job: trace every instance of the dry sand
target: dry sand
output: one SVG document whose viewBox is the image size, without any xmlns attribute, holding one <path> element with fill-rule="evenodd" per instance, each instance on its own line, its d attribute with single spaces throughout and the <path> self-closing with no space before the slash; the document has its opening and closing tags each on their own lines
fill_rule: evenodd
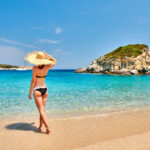
<svg viewBox="0 0 150 150">
<path fill-rule="evenodd" d="M 28 118 L 24 117 L 15 118 L 13 117 L 4 119 L 4 118 L 0 120 L 0 150 L 150 150 L 150 110 L 146 110 L 131 111 L 112 113 L 103 115 L 101 114 L 97 115 L 83 116 L 76 117 L 58 118 L 47 118 L 52 132 L 48 135 L 44 133 L 45 131 L 44 126 L 42 133 L 37 132 L 38 122 L 38 116 Z"/>
</svg>

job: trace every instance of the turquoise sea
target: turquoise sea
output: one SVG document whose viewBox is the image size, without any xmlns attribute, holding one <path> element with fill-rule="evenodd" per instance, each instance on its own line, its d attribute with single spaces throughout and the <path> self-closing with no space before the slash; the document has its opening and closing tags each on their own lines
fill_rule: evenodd
<svg viewBox="0 0 150 150">
<path fill-rule="evenodd" d="M 74 73 L 74 70 L 61 70 L 58 69 L 54 70 L 50 70 L 47 76 L 45 81 L 47 85 L 48 89 L 48 97 L 46 106 L 46 110 L 47 114 L 53 115 L 54 114 L 61 115 L 61 114 L 85 112 L 99 111 L 103 113 L 108 112 L 124 110 L 133 109 L 144 107 L 150 105 L 150 76 L 142 75 L 133 76 L 119 75 L 106 75 L 102 74 L 82 73 Z M 28 100 L 28 93 L 29 91 L 32 72 L 31 70 L 18 71 L 16 70 L 1 70 L 0 73 L 0 116 L 6 116 L 29 115 L 33 115 L 38 113 L 32 94 L 32 100 Z"/>
</svg>

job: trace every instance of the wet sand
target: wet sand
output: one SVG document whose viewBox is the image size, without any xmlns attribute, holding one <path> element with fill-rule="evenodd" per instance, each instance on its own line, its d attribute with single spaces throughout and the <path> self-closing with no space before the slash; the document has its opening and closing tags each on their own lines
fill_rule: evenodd
<svg viewBox="0 0 150 150">
<path fill-rule="evenodd" d="M 134 110 L 130 111 L 120 112 L 105 114 L 89 115 L 83 116 L 77 116 L 61 118 L 52 118 L 48 117 L 48 122 L 50 126 L 51 132 L 49 135 L 45 134 L 44 126 L 42 133 L 38 132 L 37 128 L 39 124 L 37 115 L 28 118 L 24 116 L 25 117 L 11 117 L 6 119 L 2 118 L 0 120 L 0 150 L 46 150 L 150 150 L 150 110 L 146 109 L 142 109 L 140 110 Z"/>
</svg>

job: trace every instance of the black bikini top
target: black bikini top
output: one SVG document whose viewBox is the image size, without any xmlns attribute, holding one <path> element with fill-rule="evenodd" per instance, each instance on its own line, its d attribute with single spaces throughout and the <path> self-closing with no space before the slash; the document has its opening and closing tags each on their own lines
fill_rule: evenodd
<svg viewBox="0 0 150 150">
<path fill-rule="evenodd" d="M 45 78 L 47 76 L 35 76 L 38 78 Z"/>
</svg>

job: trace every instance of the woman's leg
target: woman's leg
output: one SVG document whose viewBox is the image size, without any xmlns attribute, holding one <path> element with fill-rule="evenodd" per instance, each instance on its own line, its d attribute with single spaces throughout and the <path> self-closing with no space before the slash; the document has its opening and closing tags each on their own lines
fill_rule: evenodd
<svg viewBox="0 0 150 150">
<path fill-rule="evenodd" d="M 46 116 L 45 110 L 42 99 L 41 93 L 39 91 L 35 90 L 33 93 L 33 94 L 35 101 L 36 104 L 42 119 L 44 124 L 47 130 L 48 127 L 49 129 Z"/>
<path fill-rule="evenodd" d="M 42 101 L 44 106 L 44 110 L 46 114 L 45 107 L 46 103 L 48 94 L 48 92 L 46 92 L 42 97 Z M 45 132 L 49 133 L 50 131 L 49 127 L 45 128 L 48 130 Z"/>
<path fill-rule="evenodd" d="M 45 107 L 47 99 L 48 93 L 47 92 L 42 96 L 42 100 L 44 107 L 44 111 L 45 109 Z M 39 129 L 41 130 L 43 124 L 43 120 L 41 114 L 40 117 L 40 124 Z"/>
<path fill-rule="evenodd" d="M 39 119 L 40 121 L 39 129 L 41 132 L 41 129 L 43 125 L 43 120 L 41 114 Z"/>
</svg>

